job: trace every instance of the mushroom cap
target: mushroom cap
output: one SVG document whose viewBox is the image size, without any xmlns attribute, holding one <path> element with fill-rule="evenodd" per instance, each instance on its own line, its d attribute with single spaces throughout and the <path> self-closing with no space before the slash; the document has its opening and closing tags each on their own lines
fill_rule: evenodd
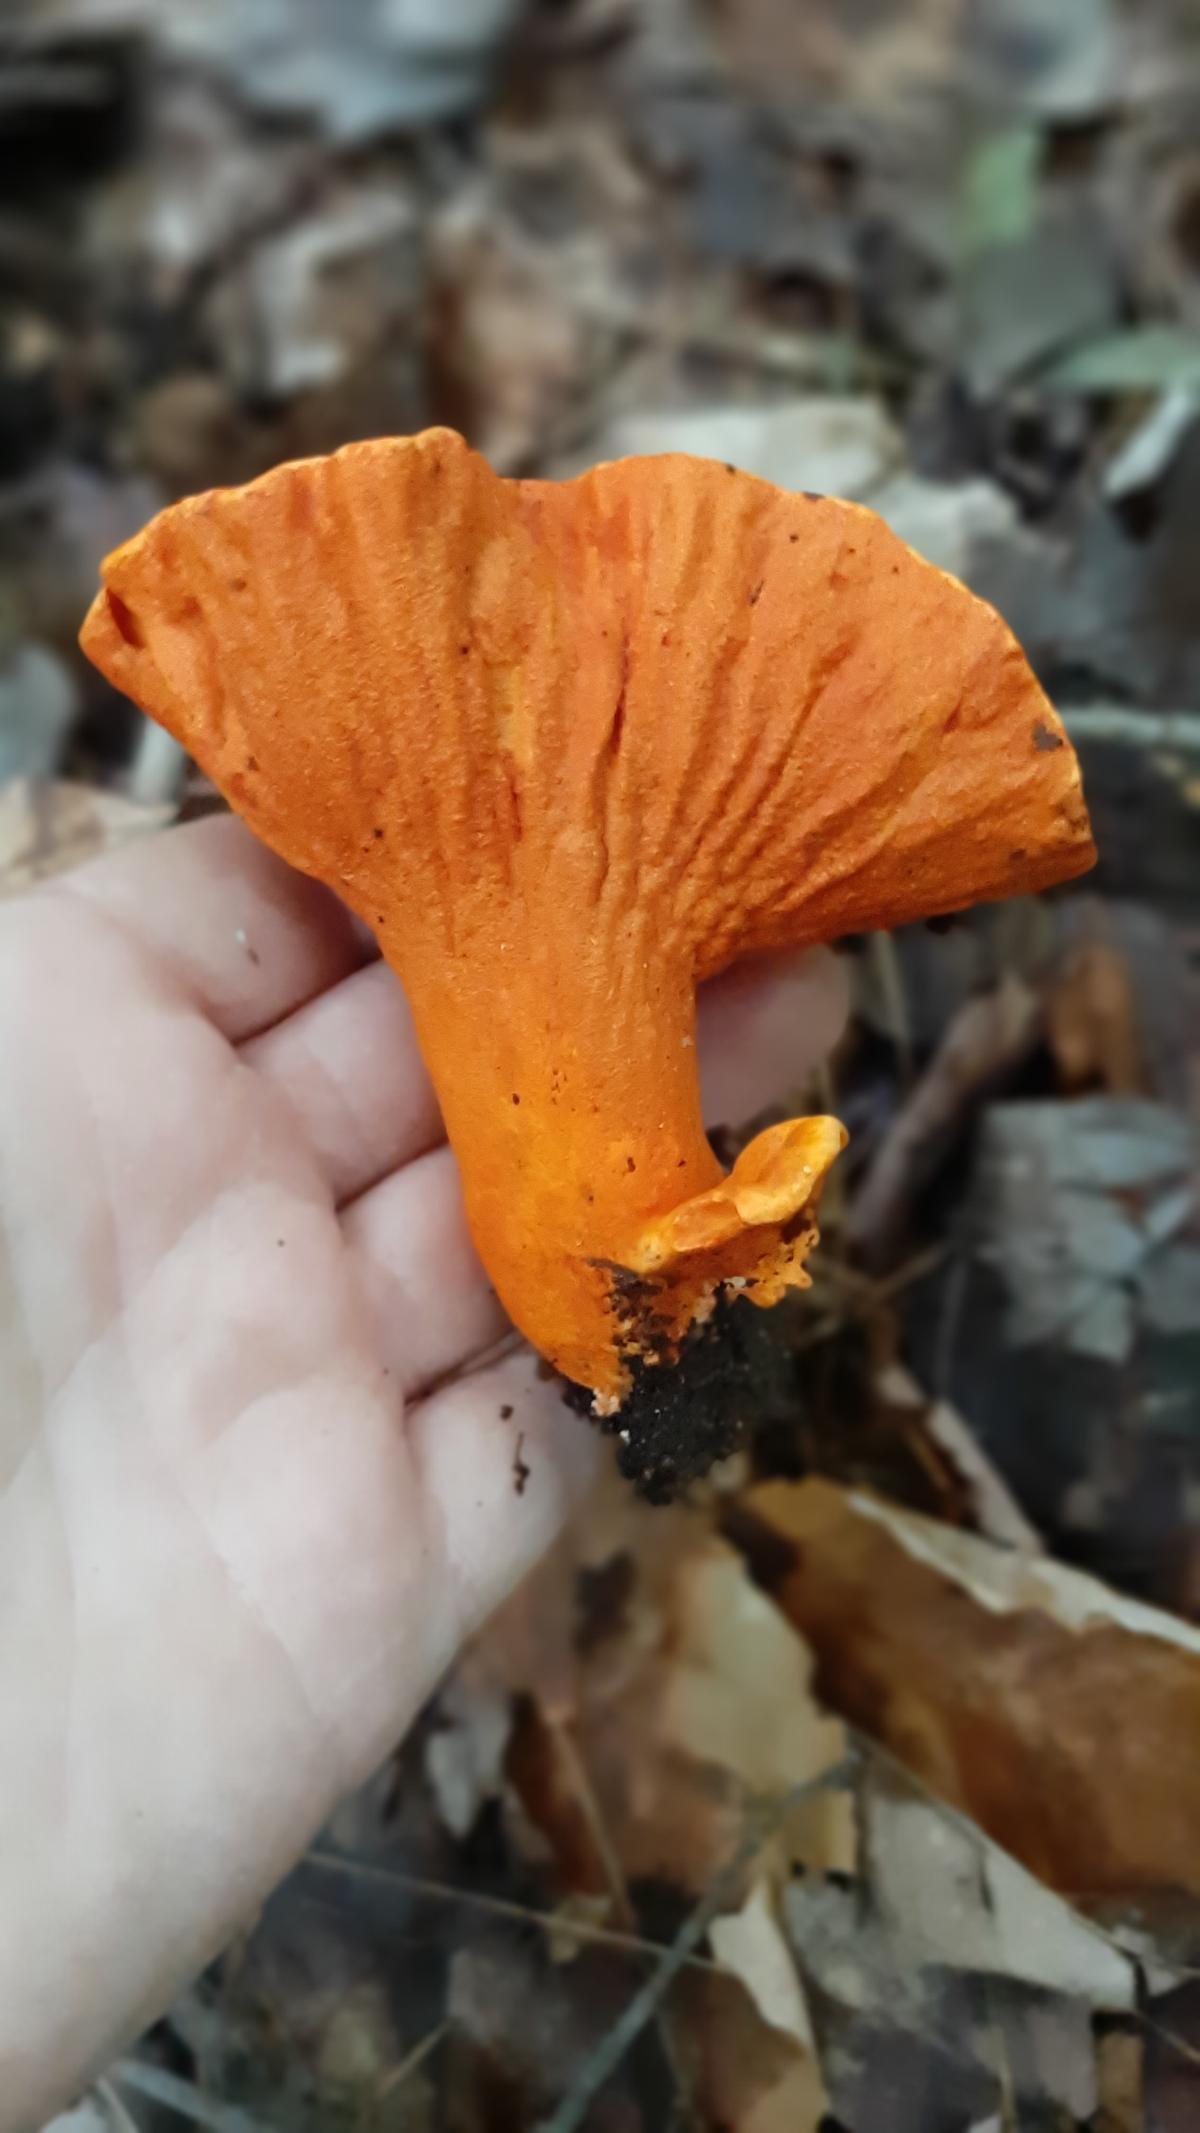
<svg viewBox="0 0 1200 2133">
<path fill-rule="evenodd" d="M 741 954 L 899 923 L 1069 878 L 1095 859 L 1074 750 L 1010 632 L 992 609 L 912 552 L 864 506 L 786 492 L 719 464 L 678 455 L 612 462 L 564 484 L 502 479 L 452 431 L 364 443 L 172 506 L 107 559 L 81 643 L 105 674 L 178 737 L 266 843 L 335 889 L 365 918 L 406 985 L 460 1166 L 477 1246 L 512 1317 L 545 1353 L 610 1409 L 621 1402 L 631 1355 L 667 1358 L 728 1284 L 768 1303 L 802 1274 L 822 1178 L 845 1138 L 836 1120 L 794 1121 L 754 1141 L 726 1178 L 702 1135 L 692 1043 L 694 986 Z"/>
</svg>

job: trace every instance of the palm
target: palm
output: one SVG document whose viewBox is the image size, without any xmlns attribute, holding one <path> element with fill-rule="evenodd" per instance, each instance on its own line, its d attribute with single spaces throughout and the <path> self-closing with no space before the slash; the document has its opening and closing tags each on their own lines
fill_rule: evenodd
<svg viewBox="0 0 1200 2133">
<path fill-rule="evenodd" d="M 0 1768 L 0 2092 L 22 2126 L 201 1963 L 294 1857 L 339 1794 L 384 1754 L 469 1629 L 546 1545 L 588 1472 L 595 1443 L 521 1353 L 486 1362 L 504 1323 L 466 1236 L 451 1161 L 394 980 L 365 954 L 346 913 L 223 819 L 136 849 L 4 913 L 0 931 L 0 1129 Z M 746 1099 L 766 1096 L 787 998 L 758 990 L 721 1018 L 725 1032 L 757 1013 L 764 1038 L 743 1080 Z M 810 1053 L 829 1035 L 837 991 L 820 974 L 806 979 Z"/>
</svg>

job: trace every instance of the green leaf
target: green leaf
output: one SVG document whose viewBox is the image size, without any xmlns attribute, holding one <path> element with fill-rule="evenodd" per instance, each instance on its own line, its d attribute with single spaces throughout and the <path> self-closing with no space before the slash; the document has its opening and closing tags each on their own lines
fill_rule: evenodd
<svg viewBox="0 0 1200 2133">
<path fill-rule="evenodd" d="M 1037 206 L 1037 181 L 1042 141 L 1037 127 L 1019 123 L 985 137 L 969 155 L 963 172 L 959 208 L 960 257 L 968 260 L 997 247 L 1019 243 L 1033 227 Z"/>
<path fill-rule="evenodd" d="M 1200 337 L 1179 328 L 1160 324 L 1147 324 L 1116 333 L 1078 347 L 1054 363 L 1042 376 L 1045 384 L 1064 390 L 1098 394 L 1157 390 L 1180 385 L 1200 388 Z"/>
</svg>

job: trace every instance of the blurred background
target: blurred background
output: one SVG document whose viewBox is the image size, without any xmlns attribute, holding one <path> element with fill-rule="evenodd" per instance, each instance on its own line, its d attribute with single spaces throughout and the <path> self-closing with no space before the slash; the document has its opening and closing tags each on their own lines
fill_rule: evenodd
<svg viewBox="0 0 1200 2133">
<path fill-rule="evenodd" d="M 452 423 L 507 473 L 565 474 L 619 453 L 681 448 L 873 505 L 915 546 L 993 601 L 1014 627 L 1079 746 L 1102 860 L 1071 892 L 845 945 L 855 1013 L 816 1098 L 850 1125 L 809 1296 L 760 1324 L 747 1370 L 746 1446 L 686 1508 L 651 1512 L 615 1483 L 471 1652 L 379 1780 L 351 1802 L 244 1938 L 70 2115 L 75 2133 L 154 2133 L 190 2122 L 232 2133 L 722 2129 L 722 2133 L 1184 2133 L 1200 2124 L 1200 1802 L 1192 1771 L 1200 1743 L 1200 1242 L 1194 1149 L 1200 1061 L 1200 11 L 1193 0 L 6 0 L 0 27 L 0 895 L 219 800 L 193 766 L 84 664 L 73 641 L 103 554 L 171 498 L 367 435 Z"/>
</svg>

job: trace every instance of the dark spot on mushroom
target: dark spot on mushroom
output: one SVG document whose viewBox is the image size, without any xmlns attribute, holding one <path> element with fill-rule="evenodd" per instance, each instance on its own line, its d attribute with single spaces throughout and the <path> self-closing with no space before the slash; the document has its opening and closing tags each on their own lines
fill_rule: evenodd
<svg viewBox="0 0 1200 2133">
<path fill-rule="evenodd" d="M 229 581 L 229 588 L 236 593 L 240 593 L 246 589 L 247 581 L 244 576 L 234 576 Z"/>
<path fill-rule="evenodd" d="M 805 491 L 799 492 L 806 500 L 813 501 L 824 501 L 825 497 L 824 492 Z"/>
<path fill-rule="evenodd" d="M 521 1099 L 518 1093 L 514 1092 L 511 1098 L 512 1104 L 519 1107 Z"/>
<path fill-rule="evenodd" d="M 799 536 L 797 532 L 793 532 L 788 535 L 790 545 L 791 544 L 796 544 L 799 540 Z"/>
<path fill-rule="evenodd" d="M 514 1409 L 512 1405 L 506 1403 L 501 1406 L 499 1411 L 501 1420 L 506 1421 L 511 1419 L 514 1413 Z"/>
<path fill-rule="evenodd" d="M 470 653 L 471 647 L 468 642 L 461 642 L 458 647 L 460 655 L 465 656 Z"/>
<path fill-rule="evenodd" d="M 259 768 L 258 760 L 254 754 L 250 754 L 247 758 L 246 765 L 247 772 L 257 772 Z"/>
<path fill-rule="evenodd" d="M 725 471 L 729 474 L 736 474 L 738 470 L 736 466 L 732 463 L 726 461 L 725 466 Z"/>
<path fill-rule="evenodd" d="M 1036 720 L 1033 729 L 1033 738 L 1035 749 L 1039 752 L 1050 752 L 1061 748 L 1064 744 L 1063 736 L 1055 732 L 1041 720 Z"/>
<path fill-rule="evenodd" d="M 629 1155 L 626 1159 L 626 1169 L 627 1173 L 634 1173 L 636 1170 L 636 1163 L 633 1157 Z"/>
<path fill-rule="evenodd" d="M 756 605 L 761 595 L 764 588 L 765 580 L 759 580 L 756 585 L 752 588 L 748 595 L 748 605 L 752 607 Z"/>
<path fill-rule="evenodd" d="M 383 827 L 378 825 L 373 828 L 372 834 L 374 839 L 379 840 L 383 838 L 385 833 Z"/>
</svg>

